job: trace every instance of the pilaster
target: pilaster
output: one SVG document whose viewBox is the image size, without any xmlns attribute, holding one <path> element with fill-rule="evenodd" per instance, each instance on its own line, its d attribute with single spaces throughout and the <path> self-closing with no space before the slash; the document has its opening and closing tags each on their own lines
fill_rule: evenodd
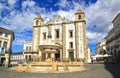
<svg viewBox="0 0 120 78">
<path fill-rule="evenodd" d="M 63 55 L 63 60 L 66 60 L 66 23 L 63 23 L 62 26 L 62 34 L 63 40 L 62 38 L 63 48 L 63 54 L 62 57 Z"/>
<path fill-rule="evenodd" d="M 79 50 L 80 52 L 79 47 L 80 49 L 79 44 L 79 29 L 78 22 L 75 22 L 75 42 L 76 50 L 75 48 L 76 52 L 76 59 L 80 58 L 79 57 Z"/>
<path fill-rule="evenodd" d="M 52 24 L 51 22 L 48 26 L 48 37 L 52 38 Z"/>
<path fill-rule="evenodd" d="M 63 52 L 64 51 L 60 50 L 60 59 L 62 62 L 63 58 L 63 54 L 62 56 Z"/>
<path fill-rule="evenodd" d="M 84 54 L 84 58 L 88 57 L 87 56 L 87 48 L 88 50 L 87 44 L 86 31 L 86 26 L 85 22 L 82 22 L 82 24 L 83 28 L 82 26 L 83 30 L 82 28 L 83 34 L 83 46 L 84 50 L 83 48 Z"/>
<path fill-rule="evenodd" d="M 38 48 L 40 47 L 38 47 L 40 43 L 40 28 L 42 27 L 33 27 L 33 34 L 32 47 L 33 51 L 38 51 Z"/>
</svg>

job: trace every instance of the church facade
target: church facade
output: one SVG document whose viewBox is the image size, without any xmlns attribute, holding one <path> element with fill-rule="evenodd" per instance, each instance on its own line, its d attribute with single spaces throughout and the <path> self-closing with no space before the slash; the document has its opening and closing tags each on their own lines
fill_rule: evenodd
<svg viewBox="0 0 120 78">
<path fill-rule="evenodd" d="M 85 13 L 81 10 L 79 9 L 75 14 L 75 20 L 73 21 L 63 18 L 59 16 L 55 16 L 53 20 L 51 20 L 46 23 L 44 23 L 44 20 L 41 15 L 39 15 L 35 18 L 34 19 L 33 31 L 32 44 L 32 51 L 34 52 L 38 52 L 38 57 L 43 61 L 48 60 L 46 59 L 61 61 L 67 61 L 71 60 L 72 61 L 79 60 L 83 60 L 87 59 L 87 47 L 88 49 L 87 43 L 86 32 L 86 28 Z"/>
</svg>

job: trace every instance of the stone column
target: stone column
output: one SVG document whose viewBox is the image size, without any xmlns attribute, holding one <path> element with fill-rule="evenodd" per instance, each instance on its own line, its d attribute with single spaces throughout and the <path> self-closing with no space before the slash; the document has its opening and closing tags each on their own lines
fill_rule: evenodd
<svg viewBox="0 0 120 78">
<path fill-rule="evenodd" d="M 79 57 L 79 32 L 78 27 L 79 29 L 78 22 L 76 20 L 75 25 L 75 44 L 76 48 L 75 46 L 76 56 L 76 61 Z"/>
<path fill-rule="evenodd" d="M 62 53 L 63 53 L 61 49 L 60 52 L 60 61 L 63 61 L 63 58 Z"/>
<path fill-rule="evenodd" d="M 63 42 L 62 40 L 63 47 L 63 51 L 62 49 L 63 53 L 62 52 L 63 56 L 63 60 L 66 60 L 66 25 L 65 21 L 62 25 L 62 36 L 63 40 L 62 38 Z"/>
<path fill-rule="evenodd" d="M 42 57 L 42 53 L 40 49 L 39 49 L 38 53 L 39 61 L 41 61 Z"/>
<path fill-rule="evenodd" d="M 85 58 L 88 59 L 86 58 L 87 52 L 88 47 L 87 44 L 88 46 L 87 42 L 86 31 L 86 25 L 85 20 L 83 23 L 82 21 L 82 26 L 83 38 L 83 48 L 84 56 L 84 60 Z"/>
<path fill-rule="evenodd" d="M 54 61 L 55 61 L 55 53 L 52 53 L 51 56 L 51 60 Z"/>
<path fill-rule="evenodd" d="M 45 61 L 48 57 L 48 53 L 46 53 L 46 58 Z"/>
</svg>

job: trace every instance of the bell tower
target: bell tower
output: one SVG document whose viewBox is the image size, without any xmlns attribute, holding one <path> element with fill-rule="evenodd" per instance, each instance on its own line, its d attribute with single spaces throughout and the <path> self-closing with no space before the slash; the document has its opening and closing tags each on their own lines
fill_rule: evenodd
<svg viewBox="0 0 120 78">
<path fill-rule="evenodd" d="M 80 8 L 78 11 L 77 9 L 77 12 L 75 14 L 75 34 L 76 32 L 75 37 L 75 39 L 76 43 L 75 41 L 76 51 L 76 59 L 79 60 L 87 58 L 85 56 L 87 49 L 86 35 L 86 27 L 85 14 Z"/>
<path fill-rule="evenodd" d="M 41 27 L 44 23 L 44 21 L 42 17 L 40 16 L 42 15 L 38 15 L 35 19 L 34 17 L 33 26 L 33 32 L 32 45 L 32 50 L 36 52 L 38 52 L 39 48 L 38 50 L 38 46 L 40 45 L 40 38 L 41 34 L 40 36 Z"/>
<path fill-rule="evenodd" d="M 42 15 L 38 15 L 35 19 L 34 17 L 34 26 L 42 26 L 44 23 L 44 21 L 42 17 L 40 16 Z"/>
<path fill-rule="evenodd" d="M 85 21 L 85 14 L 80 8 L 75 14 L 75 21 L 79 22 L 80 21 Z"/>
</svg>

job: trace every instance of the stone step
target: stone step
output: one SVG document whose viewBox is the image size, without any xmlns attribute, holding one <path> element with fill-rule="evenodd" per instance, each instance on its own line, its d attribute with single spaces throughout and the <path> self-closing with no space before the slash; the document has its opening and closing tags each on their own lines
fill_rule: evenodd
<svg viewBox="0 0 120 78">
<path fill-rule="evenodd" d="M 31 66 L 30 71 L 52 71 L 52 67 L 32 67 Z"/>
</svg>

